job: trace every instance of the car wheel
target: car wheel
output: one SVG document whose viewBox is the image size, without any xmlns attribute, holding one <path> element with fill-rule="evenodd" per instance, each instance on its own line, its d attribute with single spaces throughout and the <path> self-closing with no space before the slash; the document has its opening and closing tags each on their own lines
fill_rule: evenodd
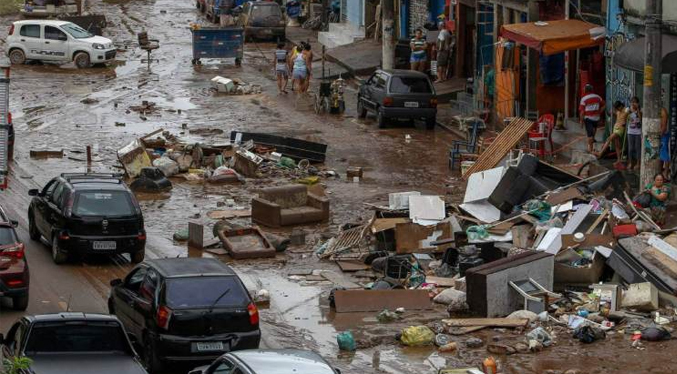
<svg viewBox="0 0 677 374">
<path fill-rule="evenodd" d="M 144 365 L 149 373 L 154 373 L 158 372 L 162 370 L 162 363 L 158 357 L 156 348 L 150 337 L 146 336 L 146 338 L 144 341 Z"/>
<path fill-rule="evenodd" d="M 12 298 L 13 305 L 13 309 L 19 311 L 25 311 L 27 308 L 29 301 L 29 296 L 27 292 L 25 295 L 20 296 L 16 296 Z"/>
<path fill-rule="evenodd" d="M 432 130 L 435 128 L 436 124 L 436 117 L 431 117 L 433 118 L 427 118 L 425 122 L 426 124 L 426 129 L 431 130 Z"/>
<path fill-rule="evenodd" d="M 368 113 L 366 108 L 365 108 L 361 98 L 359 97 L 358 96 L 357 107 L 358 117 L 361 118 L 366 118 L 367 114 Z"/>
<path fill-rule="evenodd" d="M 52 252 L 52 257 L 55 264 L 61 264 L 65 263 L 68 257 L 67 253 L 60 249 L 58 243 L 58 238 L 56 234 L 54 234 L 52 240 L 52 246 L 51 250 Z"/>
<path fill-rule="evenodd" d="M 131 253 L 130 252 L 131 262 L 135 264 L 141 263 L 144 260 L 145 256 L 145 250 L 138 250 L 138 251 Z"/>
<path fill-rule="evenodd" d="M 35 241 L 39 241 L 41 237 L 41 235 L 37 228 L 35 224 L 35 220 L 32 214 L 30 214 L 29 217 L 29 236 L 31 240 Z"/>
<path fill-rule="evenodd" d="M 80 52 L 75 55 L 74 60 L 76 66 L 81 69 L 88 68 L 91 66 L 91 63 L 89 54 L 85 52 Z"/>
<path fill-rule="evenodd" d="M 26 61 L 26 57 L 24 52 L 20 49 L 14 49 L 9 53 L 9 57 L 11 64 L 20 65 L 25 63 Z"/>
<path fill-rule="evenodd" d="M 380 110 L 377 115 L 377 119 L 378 127 L 382 129 L 386 127 L 386 122 L 387 120 L 383 113 Z"/>
</svg>

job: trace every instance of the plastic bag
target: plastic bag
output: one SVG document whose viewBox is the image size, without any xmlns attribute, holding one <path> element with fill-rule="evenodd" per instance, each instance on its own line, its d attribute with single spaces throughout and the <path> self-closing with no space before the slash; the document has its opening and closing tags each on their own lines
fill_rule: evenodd
<svg viewBox="0 0 677 374">
<path fill-rule="evenodd" d="M 356 349 L 356 343 L 352 334 L 349 330 L 345 332 L 339 333 L 337 336 L 337 342 L 340 350 L 347 351 L 355 351 Z"/>
<path fill-rule="evenodd" d="M 484 225 L 474 225 L 467 228 L 466 233 L 469 241 L 473 241 L 487 238 L 489 235 Z"/>
<path fill-rule="evenodd" d="M 579 327 L 574 330 L 573 337 L 584 343 L 588 344 L 600 339 L 604 339 L 606 337 L 606 333 L 602 330 L 598 328 L 588 325 L 584 325 Z"/>
<path fill-rule="evenodd" d="M 402 343 L 408 346 L 426 346 L 432 344 L 435 338 L 435 333 L 431 329 L 426 326 L 410 326 L 412 327 L 405 328 L 402 333 L 401 340 Z"/>
<path fill-rule="evenodd" d="M 550 334 L 542 327 L 538 327 L 527 334 L 527 338 L 530 340 L 535 340 L 542 344 L 543 346 L 547 347 L 549 346 L 553 343 Z"/>
<path fill-rule="evenodd" d="M 166 177 L 170 177 L 178 173 L 179 173 L 179 164 L 173 160 L 168 157 L 162 157 L 153 161 L 152 164 L 160 170 L 161 170 Z"/>
</svg>

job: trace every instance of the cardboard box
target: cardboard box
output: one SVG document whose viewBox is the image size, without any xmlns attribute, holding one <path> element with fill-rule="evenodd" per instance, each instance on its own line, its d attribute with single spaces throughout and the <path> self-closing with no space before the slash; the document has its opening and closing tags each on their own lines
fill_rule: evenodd
<svg viewBox="0 0 677 374">
<path fill-rule="evenodd" d="M 576 267 L 566 264 L 568 263 L 557 262 L 569 257 L 569 258 L 574 256 L 569 256 L 573 250 L 564 250 L 555 257 L 554 272 L 554 277 L 555 289 L 563 289 L 565 285 L 576 286 L 588 286 L 591 284 L 599 282 L 603 272 L 606 260 L 604 257 L 597 253 L 594 254 L 592 258 L 592 262 L 589 267 Z"/>
</svg>

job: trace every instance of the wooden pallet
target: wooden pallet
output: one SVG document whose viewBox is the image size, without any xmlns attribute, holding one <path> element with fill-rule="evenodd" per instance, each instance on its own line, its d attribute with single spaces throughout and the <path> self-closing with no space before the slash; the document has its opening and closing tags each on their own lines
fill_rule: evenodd
<svg viewBox="0 0 677 374">
<path fill-rule="evenodd" d="M 510 150 L 514 148 L 533 126 L 534 122 L 523 118 L 519 117 L 511 121 L 505 129 L 501 131 L 489 146 L 484 150 L 475 163 L 462 175 L 463 179 L 466 180 L 474 173 L 494 168 L 506 155 Z"/>
</svg>

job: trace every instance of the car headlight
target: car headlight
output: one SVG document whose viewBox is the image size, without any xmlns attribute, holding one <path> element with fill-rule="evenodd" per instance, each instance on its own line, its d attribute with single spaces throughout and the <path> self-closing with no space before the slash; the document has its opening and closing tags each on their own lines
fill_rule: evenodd
<svg viewBox="0 0 677 374">
<path fill-rule="evenodd" d="M 106 47 L 102 44 L 97 43 L 93 43 L 92 47 L 95 49 L 100 50 L 106 49 L 104 48 Z"/>
</svg>

